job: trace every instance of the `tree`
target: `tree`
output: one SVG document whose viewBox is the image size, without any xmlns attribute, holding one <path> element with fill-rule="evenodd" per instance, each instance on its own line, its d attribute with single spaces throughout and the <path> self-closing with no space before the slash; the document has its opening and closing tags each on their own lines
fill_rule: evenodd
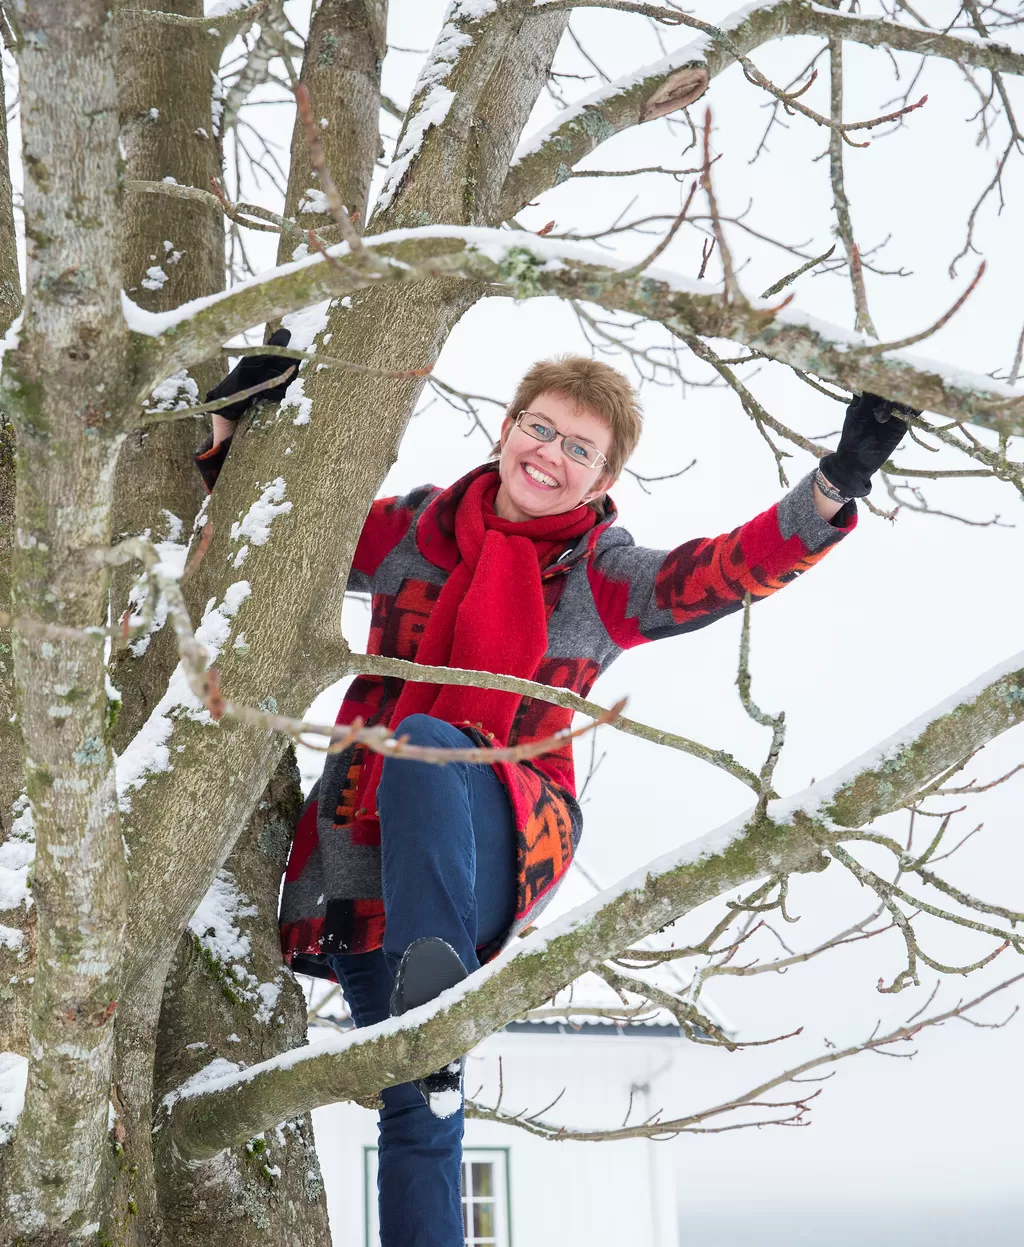
<svg viewBox="0 0 1024 1247">
<path fill-rule="evenodd" d="M 19 0 L 2 8 L 17 66 L 28 275 L 20 317 L 13 193 L 0 184 L 0 301 L 5 328 L 0 500 L 0 656 L 0 750 L 3 892 L 4 1077 L 28 1076 L 18 1124 L 0 1116 L 4 1227 L 17 1243 L 212 1241 L 229 1221 L 235 1242 L 326 1243 L 326 1214 L 307 1113 L 340 1097 L 371 1103 L 382 1086 L 430 1072 L 595 967 L 620 991 L 671 1008 L 698 1039 L 729 1042 L 700 1011 L 699 981 L 685 998 L 643 982 L 643 968 L 670 955 L 634 945 L 703 904 L 749 889 L 686 955 L 728 974 L 765 910 L 784 912 L 788 877 L 838 863 L 864 884 L 904 940 L 908 963 L 886 990 L 918 982 L 920 965 L 960 973 L 1022 950 L 1016 910 L 969 894 L 935 869 L 939 835 L 923 850 L 867 829 L 875 818 L 906 807 L 918 815 L 980 748 L 1024 719 L 1024 660 L 1015 657 L 882 747 L 800 794 L 780 800 L 772 783 L 785 725 L 751 701 L 745 632 L 739 683 L 745 708 L 773 737 L 758 774 L 727 753 L 621 717 L 565 693 L 486 673 L 442 672 L 351 652 L 337 629 L 344 583 L 360 527 L 427 384 L 473 412 L 477 400 L 428 375 L 452 329 L 485 297 L 568 299 L 597 346 L 616 345 L 648 379 L 686 381 L 691 355 L 731 388 L 784 475 L 787 445 L 819 457 L 829 447 L 778 419 L 755 396 L 743 365 L 760 359 L 832 397 L 866 389 L 921 409 L 913 434 L 971 462 L 932 470 L 890 464 L 885 477 L 895 500 L 925 508 L 915 478 L 989 476 L 1024 494 L 1014 440 L 1024 434 L 1020 344 L 1005 376 L 975 375 L 905 350 L 943 326 L 977 287 L 980 269 L 933 324 L 893 342 L 878 342 L 866 293 L 879 256 L 858 250 L 843 175 L 847 152 L 881 129 L 914 125 L 924 103 L 912 86 L 896 107 L 854 122 L 843 111 L 843 48 L 856 44 L 911 71 L 942 61 L 943 86 L 964 75 L 981 96 L 978 124 L 1005 147 L 970 216 L 964 255 L 975 248 L 978 220 L 1023 146 L 1012 106 L 1024 55 L 1001 40 L 1020 20 L 969 0 L 939 28 L 905 5 L 869 16 L 799 0 L 771 0 L 712 27 L 669 4 L 457 0 L 448 10 L 406 111 L 380 93 L 387 10 L 384 0 L 321 0 L 304 40 L 275 0 L 218 4 L 165 0 L 162 10 L 90 0 Z M 723 769 L 754 792 L 749 813 L 626 880 L 583 911 L 534 933 L 471 979 L 455 1002 L 418 1011 L 402 1029 L 302 1052 L 305 1002 L 277 954 L 274 900 L 299 796 L 291 749 L 302 713 L 324 686 L 360 671 L 527 690 Z M 757 226 L 719 210 L 712 105 L 726 91 L 827 136 L 835 245 L 825 252 L 790 247 L 801 262 L 757 299 L 744 292 L 729 240 Z M 662 224 L 664 237 L 639 261 L 521 221 L 550 192 L 616 133 L 660 119 L 689 137 L 690 164 L 683 210 L 598 230 L 604 244 Z M 322 304 L 285 352 L 301 366 L 281 408 L 256 407 L 208 504 L 189 470 L 199 396 L 222 372 L 223 345 L 243 332 Z M 562 92 L 554 61 L 582 7 L 616 9 L 632 22 L 693 31 L 691 43 L 571 104 L 531 138 L 527 123 L 543 91 Z M 282 75 L 298 98 L 282 213 L 227 192 L 252 167 L 253 93 Z M 805 272 L 831 268 L 850 276 L 856 330 L 807 318 L 789 290 Z M 921 948 L 913 921 L 922 912 L 986 938 L 969 966 L 945 966 Z M 750 54 L 795 35 L 814 52 L 806 73 L 783 88 L 757 68 Z M 652 265 L 681 230 L 702 232 L 707 243 L 698 281 Z M 250 230 L 278 234 L 278 266 L 245 275 Z M 383 185 L 369 210 L 383 115 L 402 119 Z M 849 846 L 872 839 L 894 868 L 868 868 Z M 829 58 L 829 98 L 813 107 L 820 59 Z M 878 931 L 866 921 L 821 948 Z M 787 1111 L 802 1118 L 807 1101 L 794 1092 Z M 696 1127 L 705 1114 L 648 1131 Z M 729 1110 L 759 1102 L 760 1087 Z"/>
</svg>

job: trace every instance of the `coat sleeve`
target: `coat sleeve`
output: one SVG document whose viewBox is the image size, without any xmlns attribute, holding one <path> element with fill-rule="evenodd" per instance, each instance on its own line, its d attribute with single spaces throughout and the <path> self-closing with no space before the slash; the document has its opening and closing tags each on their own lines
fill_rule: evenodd
<svg viewBox="0 0 1024 1247">
<path fill-rule="evenodd" d="M 822 519 L 814 505 L 811 473 L 772 507 L 725 535 L 691 540 L 670 551 L 637 547 L 628 533 L 611 527 L 600 537 L 587 571 L 598 613 L 613 642 L 622 649 L 701 628 L 741 608 L 747 591 L 755 601 L 774 593 L 815 564 L 857 524 L 856 504 L 847 502 L 830 523 Z"/>
<path fill-rule="evenodd" d="M 422 486 L 406 495 L 377 499 L 373 504 L 361 530 L 346 587 L 348 593 L 371 593 L 375 573 L 389 553 L 400 543 L 407 533 L 417 512 L 425 500 L 437 491 L 435 486 Z"/>
</svg>

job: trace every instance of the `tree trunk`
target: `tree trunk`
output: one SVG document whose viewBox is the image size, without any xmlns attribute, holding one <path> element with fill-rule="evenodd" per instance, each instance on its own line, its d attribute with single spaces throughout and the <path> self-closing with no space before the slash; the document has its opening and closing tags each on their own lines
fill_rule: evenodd
<svg viewBox="0 0 1024 1247">
<path fill-rule="evenodd" d="M 289 748 L 205 903 L 180 942 L 164 994 L 157 1053 L 156 1102 L 215 1059 L 245 1067 L 305 1043 L 306 1008 L 302 990 L 282 962 L 275 915 L 281 877 L 302 801 L 294 752 Z M 327 1207 L 308 1114 L 196 1168 L 176 1160 L 162 1135 L 156 1137 L 159 1189 L 167 1247 L 219 1247 L 227 1234 L 233 1247 L 330 1247 Z"/>
<path fill-rule="evenodd" d="M 369 187 L 379 150 L 380 71 L 386 48 L 387 0 L 323 0 L 311 23 L 300 79 L 309 91 L 311 109 L 319 130 L 325 162 L 336 184 L 342 200 L 362 230 L 366 215 Z M 304 230 L 321 228 L 331 220 L 320 207 L 314 193 L 311 204 L 309 192 L 320 190 L 312 171 L 310 151 L 303 123 L 297 113 L 292 133 L 290 168 L 284 214 Z M 294 235 L 282 234 L 279 242 L 278 263 L 287 263 L 300 240 Z"/>
<path fill-rule="evenodd" d="M 209 189 L 209 177 L 221 175 L 221 156 L 212 118 L 212 77 L 216 72 L 223 42 L 200 29 L 175 28 L 173 34 L 151 24 L 130 19 L 121 23 L 117 76 L 121 142 L 124 150 L 126 180 L 160 181 L 171 176 L 180 184 Z M 224 216 L 210 205 L 128 190 L 124 200 L 121 259 L 125 288 L 132 300 L 149 311 L 162 311 L 225 287 Z M 136 428 L 128 434 L 119 454 L 112 524 L 115 539 L 149 532 L 153 540 L 187 541 L 205 491 L 190 458 L 208 429 L 207 421 L 185 420 Z M 114 748 L 121 752 L 159 700 L 178 655 L 169 628 L 117 650 L 111 660 L 111 678 L 121 697 L 113 734 Z M 217 356 L 193 368 L 177 390 L 186 405 L 194 405 L 223 375 L 222 361 Z M 134 569 L 126 565 L 112 574 L 111 618 L 118 619 L 126 606 Z M 203 0 L 163 0 L 158 8 L 190 17 L 202 16 Z M 130 0 L 124 8 L 153 8 L 146 0 Z"/>
<path fill-rule="evenodd" d="M 34 923 L 32 911 L 19 904 L 16 909 L 0 910 L 0 923 L 10 934 L 0 934 L 0 1050 L 26 1053 L 28 992 L 32 976 L 31 964 L 34 945 Z M 0 856 L 4 852 L 17 813 L 14 808 L 23 786 L 20 734 L 15 715 L 15 690 L 11 628 L 0 622 Z M 4 84 L 0 75 L 0 332 L 6 333 L 20 308 L 21 296 L 9 161 Z M 14 543 L 16 437 L 14 428 L 0 409 L 0 612 L 10 613 L 12 602 L 12 566 Z M 10 844 L 10 868 L 25 855 L 20 845 Z"/>
<path fill-rule="evenodd" d="M 207 187 L 210 176 L 221 174 L 220 148 L 212 120 L 212 78 L 223 45 L 200 28 L 167 30 L 139 20 L 121 21 L 117 69 L 120 134 L 127 180 L 160 180 L 171 176 L 180 184 Z M 135 303 L 158 312 L 225 287 L 223 214 L 206 205 L 128 190 L 123 204 L 120 254 L 126 290 Z M 157 1030 L 156 1009 L 140 1014 L 131 995 L 123 996 L 117 1029 L 114 1078 L 116 1179 L 110 1198 L 108 1222 L 118 1241 L 148 1242 L 159 1219 L 151 1143 L 153 1062 Z M 186 542 L 205 491 L 190 459 L 206 425 L 187 420 L 132 429 L 120 449 L 113 493 L 113 537 L 148 533 L 154 541 Z M 139 730 L 163 692 L 178 658 L 173 633 L 167 627 L 116 651 L 111 658 L 111 680 L 120 693 L 111 735 L 114 747 L 120 753 Z M 195 367 L 174 395 L 192 406 L 224 372 L 218 357 Z M 137 569 L 127 564 L 113 572 L 110 614 L 115 621 L 129 605 L 128 592 Z M 164 0 L 161 9 L 188 17 L 202 16 L 203 0 Z M 125 9 L 152 7 L 130 0 Z"/>
<path fill-rule="evenodd" d="M 120 438 L 119 421 L 131 384 L 128 334 L 121 307 L 116 233 L 109 228 L 120 212 L 112 16 L 102 0 L 38 0 L 18 6 L 24 40 L 19 50 L 28 263 L 26 311 L 18 348 L 4 360 L 4 392 L 18 431 L 14 594 L 16 614 L 75 629 L 103 628 L 107 608 L 107 578 L 86 550 L 109 545 L 111 485 Z M 39 845 L 33 889 L 38 918 L 38 950 L 47 972 L 35 975 L 29 1019 L 29 1068 L 25 1107 L 14 1143 L 7 1208 L 12 1228 L 25 1242 L 56 1243 L 97 1220 L 103 1197 L 109 1084 L 127 891 L 107 723 L 103 637 L 80 632 L 45 635 L 17 624 L 14 653 L 19 714 L 26 755 L 25 774 Z"/>
</svg>

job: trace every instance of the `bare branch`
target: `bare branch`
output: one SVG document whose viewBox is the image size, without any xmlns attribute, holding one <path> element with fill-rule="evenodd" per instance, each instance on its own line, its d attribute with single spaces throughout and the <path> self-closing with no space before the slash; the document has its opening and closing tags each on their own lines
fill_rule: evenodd
<svg viewBox="0 0 1024 1247">
<path fill-rule="evenodd" d="M 894 809 L 965 754 L 1024 719 L 1024 656 L 1018 656 L 948 702 L 934 718 L 924 718 L 880 751 L 874 750 L 826 780 L 755 819 L 748 814 L 642 869 L 616 889 L 523 939 L 448 994 L 404 1016 L 398 1027 L 394 1021 L 340 1037 L 328 1048 L 290 1053 L 286 1067 L 274 1061 L 204 1083 L 171 1104 L 172 1128 L 181 1155 L 198 1160 L 318 1104 L 355 1096 L 432 1072 L 524 1012 L 550 999 L 565 984 L 704 902 L 756 878 L 807 868 L 818 859 L 818 837 L 837 824 L 853 828 Z"/>
<path fill-rule="evenodd" d="M 854 237 L 849 203 L 846 195 L 843 162 L 843 146 L 841 136 L 835 129 L 829 135 L 830 172 L 838 232 L 846 252 L 855 303 L 855 327 L 858 332 L 863 332 L 874 338 L 878 336 L 869 312 L 860 255 Z M 831 113 L 833 121 L 841 121 L 843 109 L 843 85 L 842 40 L 831 38 L 828 44 L 830 61 Z"/>
<path fill-rule="evenodd" d="M 347 673 L 366 674 L 441 683 L 470 684 L 476 687 L 519 693 L 524 696 L 531 696 L 590 717 L 595 710 L 604 715 L 609 712 L 572 692 L 505 675 L 443 667 L 433 667 L 379 655 L 349 653 L 341 655 L 340 661 Z M 614 721 L 614 726 L 625 733 L 699 757 L 732 775 L 757 792 L 759 784 L 755 775 L 735 761 L 731 755 L 671 733 L 619 716 Z"/>
<path fill-rule="evenodd" d="M 777 1102 L 763 1101 L 762 1097 L 780 1086 L 807 1081 L 803 1075 L 865 1052 L 884 1052 L 895 1045 L 905 1043 L 917 1037 L 923 1030 L 955 1019 L 971 1021 L 966 1015 L 999 993 L 1015 986 L 1024 979 L 1023 973 L 1007 980 L 971 1000 L 921 1020 L 910 1019 L 903 1025 L 881 1035 L 875 1034 L 860 1043 L 841 1049 L 833 1049 L 791 1068 L 732 1099 L 684 1117 L 665 1119 L 659 1114 L 645 1122 L 612 1130 L 582 1131 L 546 1123 L 536 1115 L 527 1118 L 522 1114 L 512 1114 L 475 1103 L 467 1104 L 467 1116 L 517 1126 L 539 1137 L 555 1141 L 612 1141 L 640 1137 L 664 1139 L 681 1134 L 704 1134 L 769 1125 L 790 1126 L 806 1125 L 810 1103 L 821 1090 L 790 1101 Z M 793 1109 L 784 1117 L 740 1121 L 722 1126 L 704 1126 L 706 1121 L 743 1111 L 765 1109 Z M 1016 1014 L 1016 1009 L 1002 1023 L 974 1024 L 994 1028 L 1004 1025 Z"/>
<path fill-rule="evenodd" d="M 705 112 L 703 132 L 703 163 L 701 177 L 701 186 L 706 195 L 711 216 L 714 239 L 718 246 L 719 258 L 722 265 L 725 297 L 727 302 L 746 302 L 737 282 L 730 250 L 725 238 L 714 192 L 711 171 L 710 141 L 712 121 L 712 114 L 709 107 Z"/>
<path fill-rule="evenodd" d="M 508 220 L 546 189 L 564 179 L 580 160 L 617 132 L 647 120 L 646 105 L 676 78 L 681 79 L 677 108 L 692 104 L 706 89 L 709 80 L 736 63 L 738 53 L 747 69 L 747 53 L 778 38 L 810 34 L 945 59 L 953 63 L 987 68 L 1018 75 L 1024 73 L 1024 54 L 1005 44 L 909 26 L 887 18 L 832 11 L 804 0 L 779 0 L 776 4 L 738 10 L 716 25 L 699 24 L 706 33 L 645 70 L 639 82 L 635 74 L 612 83 L 566 110 L 553 124 L 521 144 L 503 191 L 503 215 Z M 778 99 L 791 95 L 769 83 L 766 88 Z M 815 123 L 831 127 L 831 119 L 815 116 Z M 878 125 L 899 112 L 863 124 Z M 697 25 L 697 20 L 685 15 L 682 24 Z"/>
<path fill-rule="evenodd" d="M 623 276 L 629 278 L 637 276 L 644 272 L 668 247 L 686 218 L 690 206 L 698 184 L 694 181 L 680 212 L 672 223 L 665 236 L 646 257 L 637 264 L 624 271 Z"/>
<path fill-rule="evenodd" d="M 751 596 L 749 592 L 744 596 L 743 621 L 741 635 L 738 670 L 736 682 L 741 702 L 748 716 L 758 724 L 772 729 L 772 739 L 768 754 L 759 776 L 759 794 L 758 811 L 763 812 L 772 793 L 771 780 L 785 741 L 785 711 L 773 717 L 761 710 L 753 701 L 750 695 L 751 678 L 749 668 L 750 620 Z M 780 894 L 780 906 L 784 906 L 785 891 Z"/>
<path fill-rule="evenodd" d="M 761 298 L 766 299 L 778 293 L 808 271 L 830 257 L 835 252 L 835 243 L 826 252 L 805 262 L 805 263 L 770 286 L 762 293 Z"/>
<path fill-rule="evenodd" d="M 902 349 L 915 344 L 931 336 L 944 326 L 960 309 L 974 291 L 986 269 L 986 262 L 983 260 L 971 282 L 950 308 L 926 329 L 910 336 L 891 342 L 880 342 L 859 347 L 860 351 L 868 353 L 881 353 Z"/>
</svg>

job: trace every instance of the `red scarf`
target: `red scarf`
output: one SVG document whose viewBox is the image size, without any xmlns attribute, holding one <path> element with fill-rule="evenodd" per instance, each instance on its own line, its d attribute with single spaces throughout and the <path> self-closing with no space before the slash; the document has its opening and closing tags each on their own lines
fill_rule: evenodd
<svg viewBox="0 0 1024 1247">
<path fill-rule="evenodd" d="M 417 663 L 488 671 L 533 679 L 547 648 L 547 620 L 540 575 L 543 564 L 588 531 L 597 520 L 593 508 L 583 505 L 569 512 L 521 522 L 508 521 L 495 513 L 493 504 L 500 484 L 498 473 L 487 472 L 473 479 L 457 504 L 453 525 L 460 561 L 448 577 L 429 616 L 416 655 Z M 392 731 L 410 714 L 423 713 L 452 724 L 480 726 L 500 747 L 506 743 L 521 700 L 521 695 L 464 686 L 405 681 L 389 724 Z M 376 795 L 383 763 L 383 756 L 368 751 L 359 778 L 355 821 L 364 831 L 376 824 Z"/>
</svg>

